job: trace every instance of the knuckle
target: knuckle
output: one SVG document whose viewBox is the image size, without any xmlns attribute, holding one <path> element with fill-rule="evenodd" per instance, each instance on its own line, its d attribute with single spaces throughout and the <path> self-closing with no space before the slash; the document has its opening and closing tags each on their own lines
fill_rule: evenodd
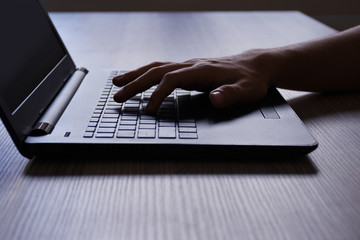
<svg viewBox="0 0 360 240">
<path fill-rule="evenodd" d="M 147 73 L 157 75 L 162 75 L 168 71 L 169 65 L 168 63 L 161 63 L 156 65 L 155 65 L 148 70 Z"/>
<path fill-rule="evenodd" d="M 190 59 L 184 62 L 184 63 L 189 64 L 195 64 L 201 60 L 198 58 L 193 58 L 191 59 Z"/>
<path fill-rule="evenodd" d="M 176 79 L 176 76 L 179 74 L 175 72 L 169 72 L 165 74 L 164 75 L 161 82 L 163 83 L 161 84 L 172 85 L 173 85 Z"/>
<path fill-rule="evenodd" d="M 165 74 L 164 75 L 163 80 L 165 81 L 169 81 L 168 80 L 173 78 L 175 74 L 173 72 L 169 72 Z"/>
<path fill-rule="evenodd" d="M 189 63 L 196 64 L 197 63 L 206 61 L 206 58 L 194 58 L 190 59 L 186 61 L 185 62 L 185 63 Z"/>
<path fill-rule="evenodd" d="M 172 62 L 163 62 L 159 61 L 155 61 L 151 63 L 147 66 L 154 68 L 157 67 L 164 66 L 171 63 Z"/>
<path fill-rule="evenodd" d="M 163 64 L 164 63 L 159 61 L 155 61 L 149 64 L 151 66 L 158 66 Z"/>
</svg>

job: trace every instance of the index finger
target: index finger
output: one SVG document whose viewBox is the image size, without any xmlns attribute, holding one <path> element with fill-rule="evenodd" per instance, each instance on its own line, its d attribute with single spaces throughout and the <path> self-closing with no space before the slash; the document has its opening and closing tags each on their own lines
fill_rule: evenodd
<svg viewBox="0 0 360 240">
<path fill-rule="evenodd" d="M 114 100 L 118 102 L 123 102 L 134 96 L 138 93 L 142 92 L 154 85 L 159 83 L 165 74 L 167 73 L 183 67 L 183 64 L 171 63 L 167 64 L 165 64 L 161 66 L 155 67 L 152 68 L 134 80 L 129 82 L 129 83 L 124 85 L 118 92 L 114 94 Z"/>
<path fill-rule="evenodd" d="M 152 68 L 164 65 L 170 63 L 168 62 L 153 62 L 149 64 L 141 67 L 135 70 L 130 71 L 124 74 L 116 76 L 113 79 L 113 84 L 119 87 L 123 86 L 127 84 L 136 79 Z"/>
</svg>

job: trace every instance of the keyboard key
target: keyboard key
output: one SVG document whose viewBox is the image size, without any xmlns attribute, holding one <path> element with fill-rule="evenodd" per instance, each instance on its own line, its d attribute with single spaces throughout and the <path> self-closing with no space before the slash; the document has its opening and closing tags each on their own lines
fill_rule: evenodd
<svg viewBox="0 0 360 240">
<path fill-rule="evenodd" d="M 85 132 L 83 136 L 85 138 L 92 138 L 94 134 L 93 132 Z"/>
<path fill-rule="evenodd" d="M 120 110 L 118 109 L 105 109 L 104 113 L 107 114 L 119 114 L 120 112 Z"/>
<path fill-rule="evenodd" d="M 179 138 L 182 139 L 197 139 L 198 137 L 197 133 L 179 133 Z"/>
<path fill-rule="evenodd" d="M 99 124 L 99 127 L 102 128 L 115 128 L 117 124 L 116 122 L 112 123 L 108 123 L 104 122 L 103 124 L 103 122 Z"/>
<path fill-rule="evenodd" d="M 131 130 L 135 131 L 136 127 L 136 125 L 119 125 L 118 131 L 119 130 Z"/>
<path fill-rule="evenodd" d="M 158 115 L 158 120 L 161 121 L 169 121 L 167 122 L 175 121 L 175 119 L 176 119 L 174 114 L 169 114 L 165 115 Z"/>
<path fill-rule="evenodd" d="M 134 103 L 135 102 L 131 103 L 126 102 L 124 108 L 134 108 L 138 109 L 140 105 L 140 102 Z"/>
<path fill-rule="evenodd" d="M 115 128 L 98 128 L 97 133 L 114 133 L 115 132 Z"/>
<path fill-rule="evenodd" d="M 95 137 L 98 138 L 113 138 L 114 137 L 114 133 L 97 133 Z"/>
<path fill-rule="evenodd" d="M 137 123 L 137 121 L 135 120 L 121 120 L 120 123 L 120 125 L 136 125 Z"/>
<path fill-rule="evenodd" d="M 105 114 L 104 113 L 103 118 L 118 118 L 119 117 L 119 113 L 115 113 L 117 114 L 114 113 L 112 114 Z"/>
<path fill-rule="evenodd" d="M 86 132 L 95 132 L 96 127 L 89 127 L 89 125 L 86 129 Z"/>
<path fill-rule="evenodd" d="M 116 118 L 103 118 L 101 121 L 101 123 L 117 123 L 118 119 Z"/>
<path fill-rule="evenodd" d="M 175 105 L 175 102 L 173 101 L 168 101 L 164 100 L 160 106 L 160 109 L 174 109 Z"/>
<path fill-rule="evenodd" d="M 123 111 L 126 112 L 138 112 L 139 110 L 139 106 L 135 106 L 137 105 L 133 106 L 132 105 L 128 106 L 130 105 L 125 105 Z"/>
<path fill-rule="evenodd" d="M 139 93 L 137 94 L 128 100 L 140 100 L 141 99 L 141 95 L 143 94 Z"/>
<path fill-rule="evenodd" d="M 93 116 L 90 120 L 90 122 L 98 122 L 100 118 L 93 118 Z"/>
<path fill-rule="evenodd" d="M 154 124 L 155 125 L 156 124 L 156 120 L 154 119 L 145 119 L 141 118 L 140 120 L 140 124 Z"/>
<path fill-rule="evenodd" d="M 155 138 L 156 133 L 154 129 L 139 129 L 138 132 L 138 138 Z"/>
<path fill-rule="evenodd" d="M 152 94 L 153 93 L 145 93 L 143 98 L 145 103 L 147 104 L 149 99 L 150 99 L 150 98 Z"/>
<path fill-rule="evenodd" d="M 176 136 L 175 127 L 159 127 L 159 138 L 176 138 Z"/>
<path fill-rule="evenodd" d="M 118 130 L 117 137 L 118 138 L 134 138 L 135 136 L 135 131 L 129 130 L 120 130 L 119 132 Z"/>
<path fill-rule="evenodd" d="M 190 127 L 195 128 L 196 126 L 195 120 L 194 122 L 185 122 L 179 121 L 178 125 L 180 126 L 178 127 Z"/>
<path fill-rule="evenodd" d="M 139 126 L 140 129 L 155 129 L 156 127 L 156 125 L 154 124 L 146 124 L 140 123 Z"/>
<path fill-rule="evenodd" d="M 88 127 L 96 127 L 97 126 L 97 122 L 89 122 Z"/>
<path fill-rule="evenodd" d="M 138 117 L 137 115 L 125 115 L 121 116 L 121 121 L 126 120 L 131 120 L 136 121 Z"/>
<path fill-rule="evenodd" d="M 187 133 L 185 132 L 190 133 L 196 133 L 197 131 L 197 129 L 193 127 L 189 128 L 191 127 L 179 127 L 179 132 L 182 133 Z"/>
<path fill-rule="evenodd" d="M 122 113 L 122 116 L 138 116 L 138 111 L 130 112 L 132 111 L 127 111 L 126 113 L 126 111 Z"/>
<path fill-rule="evenodd" d="M 141 114 L 140 118 L 142 119 L 140 120 L 156 120 L 156 116 L 152 115 L 150 115 L 143 113 L 145 114 Z"/>
<path fill-rule="evenodd" d="M 125 106 L 131 106 L 129 105 L 135 104 L 133 105 L 139 107 L 141 101 L 140 98 L 136 98 L 134 99 L 130 99 L 126 101 Z"/>
<path fill-rule="evenodd" d="M 121 106 L 116 105 L 114 106 L 107 105 L 105 110 L 117 110 L 119 113 L 121 110 Z"/>
<path fill-rule="evenodd" d="M 173 121 L 160 121 L 159 123 L 159 127 L 175 127 L 175 122 Z"/>
<path fill-rule="evenodd" d="M 107 107 L 120 107 L 121 109 L 122 104 L 121 103 L 111 102 L 107 104 Z"/>
</svg>

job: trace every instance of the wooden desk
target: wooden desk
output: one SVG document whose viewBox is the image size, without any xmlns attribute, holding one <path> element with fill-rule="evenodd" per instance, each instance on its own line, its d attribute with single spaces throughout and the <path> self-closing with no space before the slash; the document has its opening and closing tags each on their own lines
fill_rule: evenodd
<svg viewBox="0 0 360 240">
<path fill-rule="evenodd" d="M 91 162 L 71 161 L 44 162 L 24 159 L 16 150 L 2 124 L 0 124 L 0 239 L 127 239 L 353 239 L 360 239 L 360 97 L 359 93 L 326 95 L 287 91 L 281 91 L 321 144 L 316 151 L 301 159 L 273 160 L 266 159 L 250 160 L 237 155 L 230 159 L 199 159 L 195 157 L 189 161 L 155 160 L 142 160 L 122 159 L 120 155 L 117 161 L 100 160 Z M 51 17 L 77 64 L 89 68 L 114 68 L 131 69 L 155 60 L 180 61 L 195 57 L 211 57 L 234 54 L 254 47 L 272 47 L 307 40 L 336 32 L 298 12 L 206 12 L 202 13 L 52 13 Z"/>
</svg>

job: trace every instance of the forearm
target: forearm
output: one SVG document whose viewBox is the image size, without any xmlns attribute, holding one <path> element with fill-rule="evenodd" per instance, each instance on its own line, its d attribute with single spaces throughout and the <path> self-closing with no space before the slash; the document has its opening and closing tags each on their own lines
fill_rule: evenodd
<svg viewBox="0 0 360 240">
<path fill-rule="evenodd" d="M 114 78 L 113 83 L 121 88 L 114 96 L 115 101 L 122 102 L 158 83 L 158 86 L 151 97 L 146 109 L 150 113 L 154 113 L 158 108 L 163 100 L 176 88 L 209 92 L 210 101 L 216 107 L 225 107 L 235 104 L 246 104 L 258 101 L 265 97 L 269 86 L 273 86 L 287 89 L 324 92 L 329 91 L 341 91 L 360 90 L 360 26 L 355 28 L 321 39 L 278 48 L 250 50 L 240 54 L 219 58 L 208 58 L 192 59 L 181 63 L 163 62 L 154 62 Z"/>
<path fill-rule="evenodd" d="M 269 80 L 269 83 L 277 87 L 296 90 L 324 92 L 329 91 L 339 91 L 360 90 L 360 26 L 359 26 L 343 32 L 321 39 L 269 50 L 270 54 L 273 58 L 274 69 L 274 73 Z"/>
</svg>

